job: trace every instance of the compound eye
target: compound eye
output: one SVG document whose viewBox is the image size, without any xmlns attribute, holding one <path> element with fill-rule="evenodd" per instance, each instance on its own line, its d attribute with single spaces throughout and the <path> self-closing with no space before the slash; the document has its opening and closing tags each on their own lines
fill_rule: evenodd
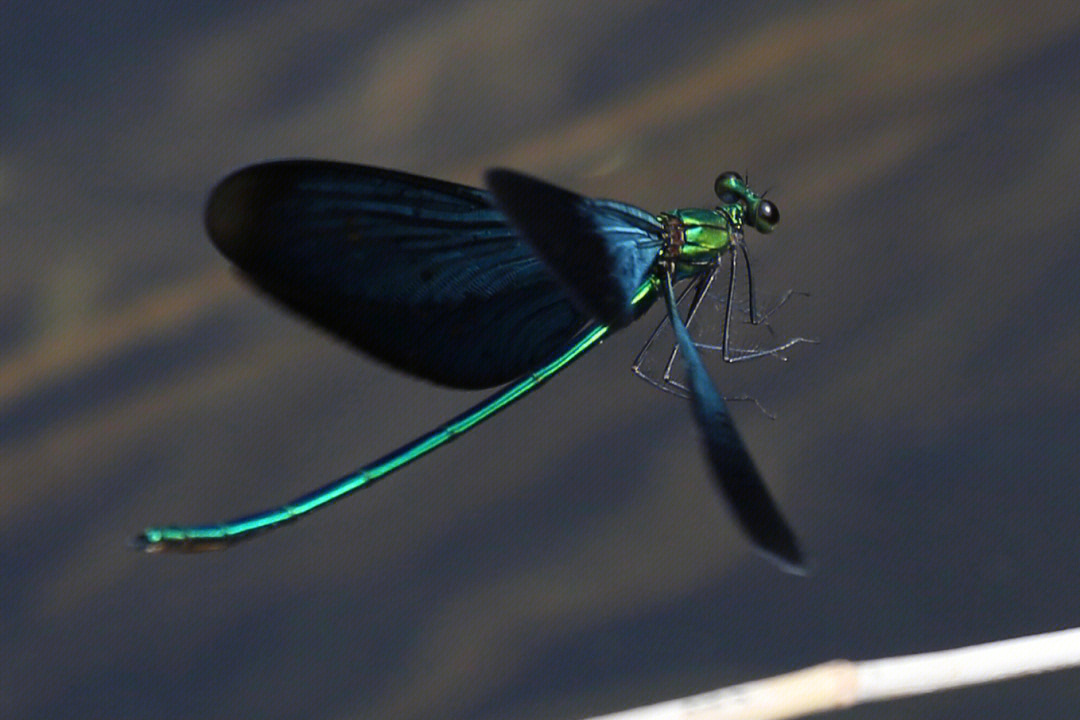
<svg viewBox="0 0 1080 720">
<path fill-rule="evenodd" d="M 759 205 L 757 215 L 759 221 L 770 226 L 775 225 L 779 220 L 779 212 L 776 206 L 771 201 L 763 200 Z"/>
<path fill-rule="evenodd" d="M 735 204 L 741 197 L 739 190 L 744 184 L 743 179 L 739 173 L 732 171 L 727 171 L 720 174 L 715 181 L 714 189 L 717 196 L 724 205 L 730 205 Z"/>
<path fill-rule="evenodd" d="M 772 231 L 773 227 L 779 220 L 779 212 L 776 206 L 771 202 L 767 200 L 761 200 L 758 204 L 752 220 L 747 222 L 761 233 L 768 233 Z"/>
</svg>

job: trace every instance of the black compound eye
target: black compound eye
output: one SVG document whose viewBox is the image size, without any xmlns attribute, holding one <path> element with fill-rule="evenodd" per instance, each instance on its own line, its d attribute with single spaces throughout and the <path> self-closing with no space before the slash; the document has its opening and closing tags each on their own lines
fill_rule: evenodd
<svg viewBox="0 0 1080 720">
<path fill-rule="evenodd" d="M 744 184 L 741 175 L 733 171 L 727 171 L 720 174 L 715 181 L 714 189 L 717 196 L 724 205 L 731 205 L 737 203 L 741 196 L 739 190 Z"/>
<path fill-rule="evenodd" d="M 769 226 L 775 225 L 779 220 L 779 212 L 776 206 L 770 201 L 764 200 L 760 202 L 757 212 L 758 221 Z"/>
<path fill-rule="evenodd" d="M 725 171 L 718 176 L 715 182 L 714 189 L 717 195 L 720 196 L 726 192 L 730 192 L 736 187 L 744 185 L 743 180 L 739 173 L 732 171 Z"/>
</svg>

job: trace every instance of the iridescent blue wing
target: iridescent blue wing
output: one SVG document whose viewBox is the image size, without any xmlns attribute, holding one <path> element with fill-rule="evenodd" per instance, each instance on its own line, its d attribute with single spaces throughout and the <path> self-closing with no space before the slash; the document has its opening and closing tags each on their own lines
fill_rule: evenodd
<svg viewBox="0 0 1080 720">
<path fill-rule="evenodd" d="M 564 282 L 577 305 L 588 315 L 616 328 L 624 326 L 634 319 L 636 313 L 631 299 L 651 270 L 662 247 L 662 225 L 653 215 L 636 207 L 612 201 L 587 198 L 513 171 L 495 169 L 486 173 L 486 182 L 498 205 L 560 279 Z"/>
<path fill-rule="evenodd" d="M 212 192 L 206 210 L 206 228 L 215 245 L 255 284 L 283 304 L 365 352 L 400 369 L 444 385 L 474 389 L 502 384 L 535 369 L 564 349 L 587 321 L 560 283 L 495 206 L 489 193 L 469 187 L 383 169 L 333 162 L 300 160 L 265 163 L 245 168 L 227 177 Z"/>
</svg>

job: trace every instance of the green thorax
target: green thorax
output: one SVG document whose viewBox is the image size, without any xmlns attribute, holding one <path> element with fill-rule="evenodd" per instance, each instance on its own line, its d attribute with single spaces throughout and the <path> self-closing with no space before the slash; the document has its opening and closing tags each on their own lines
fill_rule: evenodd
<svg viewBox="0 0 1080 720">
<path fill-rule="evenodd" d="M 762 233 L 770 233 L 779 218 L 779 213 L 774 204 L 752 191 L 738 173 L 729 171 L 721 174 L 716 180 L 714 189 L 721 204 L 713 209 L 679 209 L 659 214 L 658 219 L 664 227 L 664 248 L 659 259 L 673 269 L 677 279 L 692 276 L 716 265 L 723 255 L 742 242 L 744 224 Z"/>
<path fill-rule="evenodd" d="M 720 209 L 679 209 L 660 214 L 659 218 L 665 229 L 664 259 L 674 264 L 677 277 L 685 277 L 696 274 L 704 268 L 715 265 L 721 257 L 732 248 L 734 242 L 738 242 L 742 235 L 741 208 L 736 207 Z"/>
</svg>

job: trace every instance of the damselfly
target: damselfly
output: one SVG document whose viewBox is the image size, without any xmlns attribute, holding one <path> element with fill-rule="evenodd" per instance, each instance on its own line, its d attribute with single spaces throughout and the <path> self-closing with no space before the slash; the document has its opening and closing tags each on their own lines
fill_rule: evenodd
<svg viewBox="0 0 1080 720">
<path fill-rule="evenodd" d="M 737 351 L 728 344 L 738 258 L 746 260 L 751 322 L 756 319 L 743 228 L 769 233 L 780 218 L 776 205 L 753 192 L 739 174 L 726 171 L 715 180 L 719 206 L 654 214 L 623 203 L 584 197 L 516 172 L 496 169 L 486 173 L 487 191 L 389 170 L 327 161 L 274 161 L 242 169 L 223 180 L 211 193 L 204 218 L 212 241 L 251 281 L 286 306 L 379 360 L 435 383 L 458 388 L 505 387 L 452 420 L 366 466 L 275 509 L 215 524 L 146 528 L 135 541 L 148 552 L 217 550 L 294 520 L 362 488 L 453 439 L 536 388 L 611 333 L 631 323 L 662 297 L 684 365 L 689 392 L 718 488 L 751 540 L 786 569 L 800 571 L 803 560 L 795 538 L 767 491 L 719 393 L 711 382 L 680 313 L 673 286 L 687 280 L 694 291 L 690 318 L 727 257 L 728 293 L 720 346 L 728 363 L 781 352 L 803 338 L 758 351 Z"/>
</svg>

